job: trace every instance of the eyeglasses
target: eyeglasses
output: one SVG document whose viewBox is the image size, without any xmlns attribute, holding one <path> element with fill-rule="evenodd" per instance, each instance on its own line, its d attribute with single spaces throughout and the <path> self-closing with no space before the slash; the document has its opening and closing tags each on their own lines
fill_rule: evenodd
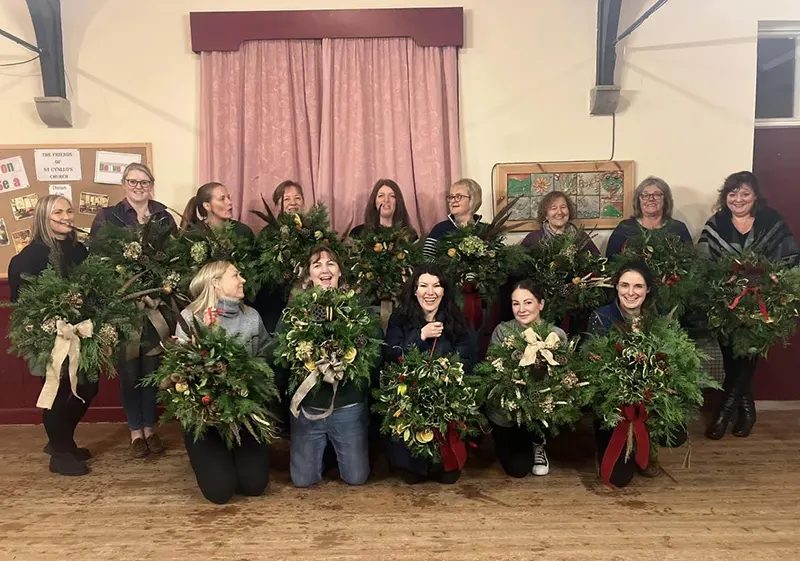
<svg viewBox="0 0 800 561">
<path fill-rule="evenodd" d="M 154 183 L 150 180 L 144 180 L 126 179 L 125 181 L 128 186 L 132 188 L 137 188 L 135 187 L 140 186 L 145 189 L 150 188 Z"/>
<path fill-rule="evenodd" d="M 656 193 L 641 193 L 640 195 L 640 199 L 643 200 L 653 200 L 651 201 L 659 200 L 663 199 L 664 195 L 660 192 Z"/>
<path fill-rule="evenodd" d="M 450 195 L 446 196 L 446 200 L 449 202 L 459 202 L 464 198 L 471 199 L 471 195 L 458 194 L 454 194 L 456 195 Z"/>
</svg>

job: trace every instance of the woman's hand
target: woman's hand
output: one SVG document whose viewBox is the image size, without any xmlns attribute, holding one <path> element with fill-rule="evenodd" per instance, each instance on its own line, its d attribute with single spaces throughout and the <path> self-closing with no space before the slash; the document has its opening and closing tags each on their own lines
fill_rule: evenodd
<svg viewBox="0 0 800 561">
<path fill-rule="evenodd" d="M 428 322 L 421 330 L 421 340 L 424 341 L 430 338 L 437 338 L 441 336 L 443 331 L 443 322 Z"/>
</svg>

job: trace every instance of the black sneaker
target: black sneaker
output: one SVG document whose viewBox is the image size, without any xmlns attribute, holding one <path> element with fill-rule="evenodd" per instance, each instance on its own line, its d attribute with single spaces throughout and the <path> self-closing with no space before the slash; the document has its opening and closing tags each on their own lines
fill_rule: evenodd
<svg viewBox="0 0 800 561">
<path fill-rule="evenodd" d="M 81 461 L 87 461 L 93 457 L 89 449 L 85 448 L 81 448 L 75 447 L 70 453 L 77 459 Z M 49 443 L 44 447 L 43 452 L 51 456 L 53 453 L 50 443 Z"/>
<path fill-rule="evenodd" d="M 49 470 L 52 472 L 67 476 L 80 476 L 88 474 L 90 471 L 85 462 L 80 461 L 71 454 L 67 453 L 57 453 L 52 455 L 50 459 Z"/>
</svg>

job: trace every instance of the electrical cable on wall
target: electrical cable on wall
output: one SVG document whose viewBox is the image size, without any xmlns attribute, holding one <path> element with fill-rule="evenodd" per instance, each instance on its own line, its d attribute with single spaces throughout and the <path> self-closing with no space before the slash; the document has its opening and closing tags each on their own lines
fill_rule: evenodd
<svg viewBox="0 0 800 561">
<path fill-rule="evenodd" d="M 612 113 L 612 126 L 611 149 L 611 155 L 607 161 L 613 161 L 615 154 L 616 132 L 616 113 Z"/>
<path fill-rule="evenodd" d="M 37 54 L 36 56 L 27 60 L 18 62 L 2 64 L 0 64 L 0 68 L 5 67 L 10 67 L 23 65 L 38 60 L 41 56 Z"/>
</svg>

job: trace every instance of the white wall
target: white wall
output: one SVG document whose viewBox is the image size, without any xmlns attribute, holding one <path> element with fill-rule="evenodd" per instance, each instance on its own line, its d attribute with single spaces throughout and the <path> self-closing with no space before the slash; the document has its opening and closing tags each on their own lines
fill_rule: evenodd
<svg viewBox="0 0 800 561">
<path fill-rule="evenodd" d="M 63 27 L 67 67 L 73 90 L 75 128 L 68 130 L 47 129 L 37 117 L 32 98 L 41 94 L 38 64 L 0 69 L 0 143 L 152 141 L 154 148 L 154 169 L 158 178 L 157 197 L 173 207 L 181 207 L 197 185 L 199 63 L 190 48 L 188 17 L 189 11 L 233 9 L 242 10 L 318 9 L 431 6 L 431 1 L 414 4 L 388 0 L 239 0 L 235 3 L 213 0 L 62 0 Z M 800 20 L 800 0 L 672 0 L 619 46 L 617 69 L 626 104 L 617 117 L 616 158 L 636 160 L 638 179 L 654 173 L 666 179 L 674 188 L 678 218 L 686 220 L 696 235 L 707 217 L 717 189 L 725 175 L 751 166 L 755 99 L 756 41 L 758 20 Z M 466 45 L 461 54 L 461 106 L 464 173 L 484 185 L 484 214 L 491 208 L 491 171 L 497 162 L 607 159 L 611 152 L 611 118 L 588 115 L 588 93 L 595 80 L 596 0 L 446 0 L 435 5 L 462 5 L 466 11 Z M 24 0 L 1 0 L 0 19 L 3 28 L 35 43 L 35 38 Z M 624 0 L 621 30 L 652 4 L 652 0 Z M 0 64 L 28 58 L 29 52 L 0 37 Z"/>
</svg>

